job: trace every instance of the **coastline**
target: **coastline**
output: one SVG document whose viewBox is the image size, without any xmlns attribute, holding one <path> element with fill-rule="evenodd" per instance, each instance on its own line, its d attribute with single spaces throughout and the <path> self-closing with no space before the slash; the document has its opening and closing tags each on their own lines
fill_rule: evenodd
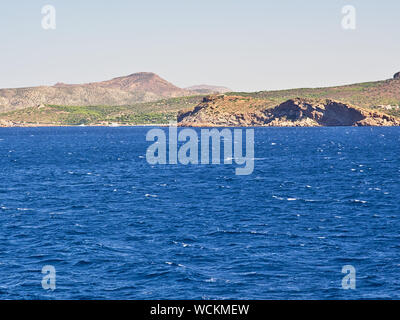
<svg viewBox="0 0 400 320">
<path fill-rule="evenodd" d="M 167 127 L 170 125 L 166 124 L 121 124 L 111 125 L 99 124 L 77 125 L 73 125 L 51 124 L 17 124 L 15 125 L 0 125 L 0 128 L 30 128 L 51 127 L 149 127 L 153 126 L 160 127 Z"/>
<path fill-rule="evenodd" d="M 178 124 L 177 127 L 184 128 L 310 128 L 333 127 L 346 127 L 350 128 L 361 127 L 400 127 L 400 125 L 378 125 L 350 126 L 352 125 L 334 126 L 310 125 L 309 126 L 299 125 L 283 125 L 279 126 L 267 125 L 255 125 L 247 126 L 245 125 L 241 126 L 223 125 L 219 124 L 215 125 L 182 125 Z M 77 125 L 46 124 L 19 125 L 0 125 L 0 128 L 38 128 L 47 127 L 51 128 L 62 127 L 112 127 L 116 128 L 121 127 L 169 127 L 169 124 L 125 124 L 111 125 L 99 124 Z"/>
</svg>

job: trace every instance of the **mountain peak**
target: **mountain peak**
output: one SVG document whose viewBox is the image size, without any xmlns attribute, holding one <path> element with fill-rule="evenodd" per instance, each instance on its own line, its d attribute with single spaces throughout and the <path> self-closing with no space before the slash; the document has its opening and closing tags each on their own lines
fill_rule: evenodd
<svg viewBox="0 0 400 320">
<path fill-rule="evenodd" d="M 135 72 L 137 73 L 133 73 L 126 76 L 123 76 L 115 78 L 113 79 L 124 78 L 130 78 L 143 79 L 160 78 L 161 80 L 161 77 L 156 74 L 152 72 Z"/>
<path fill-rule="evenodd" d="M 151 72 L 138 72 L 125 76 L 114 78 L 113 79 L 100 82 L 94 82 L 87 85 L 94 86 L 98 86 L 104 88 L 118 89 L 130 92 L 135 91 L 146 92 L 150 92 L 162 97 L 179 96 L 185 95 L 189 93 L 189 91 L 177 87 L 171 83 L 162 78 L 156 74 Z"/>
<path fill-rule="evenodd" d="M 136 72 L 129 75 L 130 76 L 155 76 L 159 77 L 158 76 L 156 73 L 152 72 Z"/>
</svg>

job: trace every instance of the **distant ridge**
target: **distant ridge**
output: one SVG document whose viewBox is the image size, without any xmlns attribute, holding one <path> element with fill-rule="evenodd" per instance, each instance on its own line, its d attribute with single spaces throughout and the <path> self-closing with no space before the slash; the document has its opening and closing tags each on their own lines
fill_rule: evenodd
<svg viewBox="0 0 400 320">
<path fill-rule="evenodd" d="M 48 105 L 73 105 L 77 106 L 82 105 L 123 105 L 141 102 L 155 101 L 160 99 L 193 95 L 198 93 L 180 88 L 163 79 L 154 73 L 148 72 L 139 72 L 105 81 L 82 84 L 72 84 L 58 83 L 53 86 L 44 86 L 23 88 L 7 89 L 0 89 L 0 111 L 8 111 L 26 108 L 36 106 L 41 104 Z"/>
<path fill-rule="evenodd" d="M 229 88 L 223 86 L 219 86 L 207 85 L 203 84 L 201 85 L 197 85 L 185 88 L 187 90 L 193 91 L 198 93 L 200 94 L 204 94 L 223 93 L 229 92 L 233 91 Z"/>
<path fill-rule="evenodd" d="M 158 95 L 162 97 L 168 97 L 172 95 L 179 94 L 183 95 L 188 92 L 184 89 L 179 88 L 154 73 L 148 72 L 142 72 L 138 73 L 134 73 L 127 76 L 123 76 L 114 78 L 113 79 L 99 82 L 95 82 L 84 84 L 73 84 L 69 85 L 63 84 L 56 84 L 55 87 L 99 87 L 107 89 L 117 89 L 129 92 L 151 92 Z"/>
</svg>

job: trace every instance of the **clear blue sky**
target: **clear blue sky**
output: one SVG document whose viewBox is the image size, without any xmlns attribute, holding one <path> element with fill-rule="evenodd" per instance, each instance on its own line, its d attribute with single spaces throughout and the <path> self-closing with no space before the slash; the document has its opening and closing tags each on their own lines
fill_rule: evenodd
<svg viewBox="0 0 400 320">
<path fill-rule="evenodd" d="M 235 90 L 249 91 L 286 88 L 324 86 L 390 78 L 400 67 L 400 0 L 394 0 L 301 0 L 145 0 L 79 0 L 2 0 L 0 6 L 0 88 L 53 84 L 57 82 L 78 83 L 103 80 L 140 71 L 152 71 L 181 87 L 204 83 L 228 86 Z M 57 30 L 43 30 L 41 26 L 41 7 L 47 4 L 55 5 L 57 15 Z M 357 29 L 352 32 L 341 28 L 342 7 L 347 4 L 355 5 L 357 12 Z"/>
</svg>

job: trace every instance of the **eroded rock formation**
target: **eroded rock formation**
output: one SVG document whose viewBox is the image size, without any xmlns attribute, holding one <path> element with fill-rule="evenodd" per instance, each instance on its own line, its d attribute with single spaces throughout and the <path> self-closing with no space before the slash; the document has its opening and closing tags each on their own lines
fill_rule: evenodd
<svg viewBox="0 0 400 320">
<path fill-rule="evenodd" d="M 298 98 L 289 100 L 273 108 L 263 107 L 263 101 L 239 96 L 226 96 L 221 95 L 205 97 L 202 102 L 192 110 L 179 113 L 178 118 L 178 124 L 181 126 L 196 126 L 200 127 L 213 126 L 308 126 L 400 126 L 400 119 L 374 110 L 360 108 L 347 104 L 332 100 L 319 100 Z"/>
</svg>

